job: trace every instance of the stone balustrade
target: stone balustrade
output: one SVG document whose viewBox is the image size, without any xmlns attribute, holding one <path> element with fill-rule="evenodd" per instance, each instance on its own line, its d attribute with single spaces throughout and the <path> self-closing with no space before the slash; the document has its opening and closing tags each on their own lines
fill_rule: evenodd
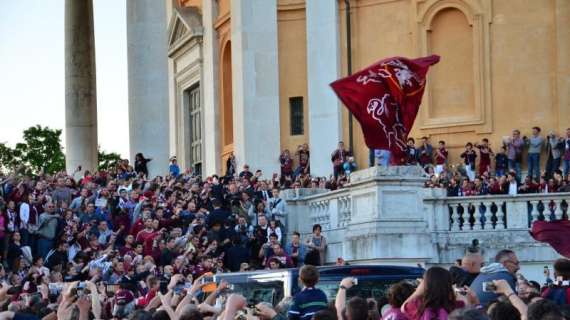
<svg viewBox="0 0 570 320">
<path fill-rule="evenodd" d="M 287 228 L 289 232 L 298 231 L 305 236 L 310 235 L 313 224 L 320 224 L 327 239 L 328 245 L 326 261 L 333 262 L 341 256 L 348 260 L 367 262 L 450 264 L 463 255 L 464 250 L 477 239 L 486 258 L 490 259 L 500 249 L 509 248 L 515 250 L 524 265 L 537 265 L 550 262 L 559 256 L 548 246 L 534 241 L 528 234 L 532 221 L 543 220 L 568 219 L 568 206 L 570 194 L 563 193 L 557 194 L 497 195 L 466 197 L 447 197 L 443 189 L 423 189 L 426 178 L 421 169 L 416 167 L 394 167 L 386 168 L 376 167 L 352 173 L 350 185 L 344 189 L 334 191 L 307 189 L 289 190 L 282 193 L 288 205 Z"/>
</svg>

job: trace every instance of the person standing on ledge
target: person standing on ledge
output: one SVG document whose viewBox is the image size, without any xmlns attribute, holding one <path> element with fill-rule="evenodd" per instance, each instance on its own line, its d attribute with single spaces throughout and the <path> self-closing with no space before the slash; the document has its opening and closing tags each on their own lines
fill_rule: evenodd
<svg viewBox="0 0 570 320">
<path fill-rule="evenodd" d="M 352 155 L 351 151 L 344 148 L 344 144 L 343 141 L 339 141 L 337 149 L 332 152 L 331 156 L 331 160 L 333 164 L 333 171 L 335 178 L 339 178 L 338 177 L 343 171 L 343 164 L 347 161 L 348 157 L 351 157 Z"/>
<path fill-rule="evenodd" d="M 180 175 L 180 169 L 177 163 L 177 161 L 176 156 L 172 156 L 170 160 L 171 163 L 169 167 L 169 172 L 172 176 L 176 178 L 177 177 Z"/>
</svg>

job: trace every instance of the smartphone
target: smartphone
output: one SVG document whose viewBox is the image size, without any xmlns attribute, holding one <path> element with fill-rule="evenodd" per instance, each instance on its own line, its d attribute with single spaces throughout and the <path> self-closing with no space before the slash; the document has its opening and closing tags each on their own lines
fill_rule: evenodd
<svg viewBox="0 0 570 320">
<path fill-rule="evenodd" d="M 465 289 L 461 288 L 455 288 L 454 286 L 454 291 L 459 294 L 464 296 L 467 295 L 467 291 Z"/>
<path fill-rule="evenodd" d="M 204 284 L 214 282 L 214 280 L 212 276 L 207 276 L 201 279 L 201 283 Z"/>
<path fill-rule="evenodd" d="M 64 283 L 60 282 L 58 283 L 49 283 L 48 286 L 49 293 L 55 295 L 59 295 L 63 289 L 64 285 Z"/>
<path fill-rule="evenodd" d="M 107 284 L 105 287 L 106 292 L 109 294 L 115 294 L 119 289 L 119 285 L 113 285 Z"/>
<path fill-rule="evenodd" d="M 358 278 L 353 278 L 352 282 L 354 286 L 357 286 L 358 284 Z"/>
<path fill-rule="evenodd" d="M 483 282 L 482 285 L 483 292 L 495 292 L 497 289 L 496 285 L 492 282 Z"/>
</svg>

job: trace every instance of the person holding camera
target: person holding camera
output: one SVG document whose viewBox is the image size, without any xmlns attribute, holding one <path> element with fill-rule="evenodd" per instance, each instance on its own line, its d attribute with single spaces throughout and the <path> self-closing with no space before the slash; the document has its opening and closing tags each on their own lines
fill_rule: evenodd
<svg viewBox="0 0 570 320">
<path fill-rule="evenodd" d="M 541 295 L 544 298 L 552 301 L 558 305 L 566 305 L 570 304 L 570 259 L 559 258 L 561 259 L 556 260 L 554 264 L 554 275 L 556 280 L 543 291 Z"/>
<path fill-rule="evenodd" d="M 368 319 L 368 306 L 367 302 L 363 298 L 357 297 L 353 297 L 347 303 L 346 299 L 347 295 L 347 291 L 354 286 L 358 284 L 358 278 L 348 277 L 340 281 L 339 288 L 335 300 L 335 307 L 337 312 L 337 316 L 339 320 L 364 320 Z"/>
<path fill-rule="evenodd" d="M 520 267 L 520 263 L 515 253 L 510 250 L 506 249 L 498 252 L 495 258 L 495 262 L 485 267 L 481 268 L 481 272 L 473 281 L 470 288 L 476 293 L 482 305 L 485 307 L 498 299 L 499 295 L 490 288 L 488 287 L 489 283 L 495 280 L 503 280 L 507 281 L 513 291 L 516 292 L 516 274 Z"/>
<path fill-rule="evenodd" d="M 514 306 L 521 315 L 527 315 L 527 305 L 521 300 L 517 294 L 512 288 L 509 282 L 505 280 L 499 279 L 501 280 L 494 280 L 486 284 L 488 291 L 491 291 L 499 296 L 504 296 L 508 302 Z M 489 311 L 492 311 L 492 304 L 489 308 Z"/>
<path fill-rule="evenodd" d="M 462 308 L 466 305 L 475 305 L 479 304 L 477 297 L 473 291 L 466 287 L 458 289 L 453 287 L 453 279 L 450 272 L 443 268 L 439 267 L 432 267 L 426 271 L 422 280 L 419 284 L 415 291 L 402 305 L 401 310 L 410 320 L 432 319 L 447 320 L 449 315 L 453 310 Z"/>
</svg>

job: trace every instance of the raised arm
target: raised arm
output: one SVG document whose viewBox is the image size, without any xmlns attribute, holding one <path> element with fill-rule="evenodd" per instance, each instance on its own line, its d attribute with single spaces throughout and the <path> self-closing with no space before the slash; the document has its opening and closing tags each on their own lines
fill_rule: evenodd
<svg viewBox="0 0 570 320">
<path fill-rule="evenodd" d="M 343 319 L 343 310 L 345 309 L 346 303 L 346 291 L 352 287 L 354 282 L 354 278 L 350 277 L 349 277 L 342 279 L 339 285 L 339 287 L 335 300 L 335 306 L 337 314 L 338 319 Z"/>
</svg>

